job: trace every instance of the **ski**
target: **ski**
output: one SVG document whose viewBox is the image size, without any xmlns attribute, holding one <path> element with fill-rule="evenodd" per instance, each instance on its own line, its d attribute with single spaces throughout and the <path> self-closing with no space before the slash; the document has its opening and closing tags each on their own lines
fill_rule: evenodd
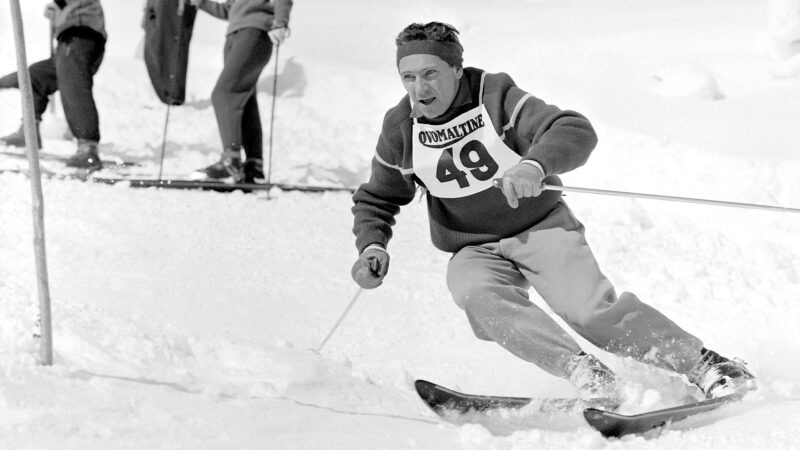
<svg viewBox="0 0 800 450">
<path fill-rule="evenodd" d="M 575 398 L 548 398 L 492 396 L 467 394 L 455 391 L 425 380 L 415 380 L 415 386 L 416 392 L 432 411 L 443 418 L 452 415 L 464 415 L 472 412 L 485 414 L 498 410 L 519 410 L 524 408 L 528 411 L 547 414 L 568 413 L 582 410 L 589 407 L 614 409 L 618 408 L 618 400 L 610 398 L 587 399 Z"/>
<path fill-rule="evenodd" d="M 133 188 L 152 188 L 201 190 L 223 192 L 241 191 L 246 192 L 267 191 L 273 188 L 277 188 L 284 191 L 320 192 L 346 192 L 353 193 L 356 188 L 335 186 L 318 186 L 283 183 L 231 183 L 223 181 L 201 180 L 169 179 L 125 179 Z"/>
<path fill-rule="evenodd" d="M 96 171 L 90 171 L 79 169 L 62 171 L 43 168 L 41 176 L 51 179 L 89 181 L 104 184 L 115 184 L 124 182 L 133 188 L 149 188 L 195 190 L 222 192 L 232 192 L 237 191 L 248 193 L 263 191 L 268 191 L 274 188 L 284 191 L 296 191 L 312 193 L 333 192 L 342 192 L 355 193 L 356 187 L 308 185 L 285 183 L 236 183 L 218 180 L 193 180 L 180 178 L 164 179 L 139 178 L 134 177 L 125 170 L 118 170 L 141 166 L 137 163 L 116 158 L 109 160 L 103 160 L 103 168 Z M 39 160 L 48 161 L 67 162 L 69 156 L 55 154 L 39 151 Z M 27 158 L 27 154 L 23 152 L 11 151 L 0 148 L 0 155 L 4 155 L 19 158 Z M 0 169 L 0 173 L 21 173 L 27 175 L 27 170 L 18 168 Z M 105 176 L 111 172 L 115 176 Z"/>
<path fill-rule="evenodd" d="M 683 420 L 696 415 L 714 410 L 739 400 L 744 396 L 744 392 L 739 392 L 720 397 L 643 413 L 631 415 L 626 415 L 594 408 L 589 408 L 584 411 L 584 416 L 588 424 L 607 437 L 619 437 L 631 434 L 641 434 L 668 424 Z"/>
<path fill-rule="evenodd" d="M 115 166 L 104 166 L 103 169 L 90 171 L 91 170 L 77 168 L 70 170 L 53 171 L 43 167 L 40 168 L 40 174 L 42 178 L 52 180 L 70 180 L 86 182 L 90 181 L 105 184 L 115 184 L 118 182 L 126 181 L 124 174 L 113 171 L 122 167 Z M 0 168 L 0 174 L 7 173 L 29 176 L 29 170 L 21 168 Z M 114 177 L 106 176 L 113 173 Z"/>
<path fill-rule="evenodd" d="M 424 380 L 415 380 L 415 391 L 431 410 L 443 418 L 454 419 L 471 414 L 488 415 L 496 411 L 525 409 L 526 414 L 540 413 L 545 415 L 566 414 L 582 411 L 586 423 L 606 437 L 620 437 L 631 434 L 639 434 L 704 413 L 709 412 L 738 401 L 744 396 L 744 392 L 735 393 L 720 397 L 637 414 L 628 415 L 615 412 L 619 405 L 618 399 L 608 398 L 591 399 L 569 398 L 550 398 L 512 397 L 464 394 Z"/>
<path fill-rule="evenodd" d="M 229 183 L 221 181 L 174 179 L 156 179 L 127 177 L 123 174 L 112 172 L 115 176 L 105 176 L 106 167 L 99 171 L 89 172 L 78 170 L 68 173 L 42 171 L 42 177 L 49 179 L 62 180 L 72 180 L 112 185 L 119 184 L 127 185 L 132 188 L 147 188 L 192 190 L 213 191 L 225 193 L 239 191 L 246 193 L 265 191 L 276 188 L 282 191 L 294 191 L 310 193 L 337 192 L 344 192 L 353 193 L 355 188 L 331 186 L 319 186 L 283 183 Z M 16 173 L 28 176 L 28 171 L 23 169 L 0 169 L 0 173 Z"/>
<path fill-rule="evenodd" d="M 132 167 L 140 165 L 135 162 L 123 160 L 119 158 L 114 158 L 112 159 L 108 159 L 102 160 L 103 168 L 111 168 Z M 70 156 L 63 155 L 39 151 L 38 153 L 40 160 L 47 161 L 54 161 L 66 163 Z M 0 149 L 0 155 L 10 156 L 17 158 L 27 158 L 27 153 Z"/>
</svg>

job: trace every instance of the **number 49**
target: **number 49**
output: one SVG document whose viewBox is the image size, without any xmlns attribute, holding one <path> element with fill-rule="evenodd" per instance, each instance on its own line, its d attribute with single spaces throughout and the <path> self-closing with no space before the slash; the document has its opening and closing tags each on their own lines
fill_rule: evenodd
<svg viewBox="0 0 800 450">
<path fill-rule="evenodd" d="M 470 169 L 469 172 L 474 178 L 480 181 L 485 181 L 492 178 L 497 172 L 499 167 L 497 163 L 491 156 L 483 144 L 480 141 L 474 140 L 465 144 L 462 148 L 459 154 L 461 163 L 465 168 Z M 436 178 L 441 182 L 444 183 L 456 180 L 460 188 L 465 188 L 470 185 L 466 172 L 459 169 L 454 162 L 452 148 L 445 148 L 442 153 L 437 164 Z"/>
</svg>

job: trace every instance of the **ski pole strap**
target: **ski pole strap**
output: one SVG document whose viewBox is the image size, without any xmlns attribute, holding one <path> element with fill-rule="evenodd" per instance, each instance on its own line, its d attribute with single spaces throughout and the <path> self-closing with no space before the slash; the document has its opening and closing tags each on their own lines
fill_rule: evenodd
<svg viewBox="0 0 800 450">
<path fill-rule="evenodd" d="M 768 205 L 748 203 L 725 201 L 709 199 L 685 197 L 662 195 L 632 192 L 608 190 L 578 187 L 563 186 L 544 184 L 544 189 L 547 190 L 615 196 L 679 202 L 702 204 L 742 208 L 781 212 L 800 213 L 800 208 L 796 208 Z"/>
<path fill-rule="evenodd" d="M 368 250 L 373 249 L 375 250 L 384 252 L 384 253 L 388 254 L 388 252 L 384 247 L 379 244 L 371 244 L 364 248 L 364 250 L 360 253 L 362 254 Z"/>
</svg>

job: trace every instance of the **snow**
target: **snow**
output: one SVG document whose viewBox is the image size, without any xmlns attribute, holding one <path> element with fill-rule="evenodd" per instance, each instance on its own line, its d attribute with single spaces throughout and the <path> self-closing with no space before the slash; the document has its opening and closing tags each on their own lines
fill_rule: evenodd
<svg viewBox="0 0 800 450">
<path fill-rule="evenodd" d="M 47 255 L 53 311 L 55 365 L 39 366 L 37 331 L 38 299 L 32 241 L 30 186 L 24 175 L 0 174 L 0 448 L 35 449 L 193 448 L 480 449 L 564 448 L 623 449 L 799 448 L 800 426 L 800 214 L 580 194 L 567 194 L 602 268 L 620 290 L 631 290 L 723 354 L 745 359 L 761 385 L 739 405 L 650 435 L 607 441 L 574 416 L 509 424 L 498 421 L 458 426 L 440 422 L 413 394 L 413 380 L 420 377 L 469 392 L 527 396 L 573 396 L 570 385 L 473 336 L 466 319 L 450 298 L 443 280 L 448 256 L 430 245 L 424 203 L 413 203 L 399 215 L 389 277 L 381 288 L 363 293 L 320 353 L 314 352 L 358 291 L 348 274 L 355 255 L 349 194 L 272 193 L 255 195 L 156 190 L 44 180 Z M 537 0 L 347 1 L 305 0 L 294 5 L 291 39 L 280 49 L 272 176 L 275 181 L 352 186 L 365 180 L 383 114 L 404 94 L 394 71 L 393 36 L 411 21 L 444 20 L 461 29 L 467 64 L 511 74 L 519 85 L 549 102 L 587 114 L 598 130 L 601 143 L 586 166 L 562 177 L 566 185 L 800 207 L 800 77 L 772 77 L 769 2 L 730 0 L 723 9 L 714 0 L 644 1 Z M 166 107 L 158 102 L 137 52 L 142 2 L 105 1 L 110 41 L 95 85 L 105 156 L 137 160 L 143 175 L 157 175 Z M 218 135 L 209 97 L 221 64 L 224 23 L 200 14 L 193 40 L 187 105 L 170 109 L 164 176 L 184 174 L 218 157 Z M 586 346 L 620 374 L 629 412 L 673 404 L 693 391 L 675 376 Z M 22 2 L 29 63 L 48 56 L 47 27 L 39 2 Z M 66 127 L 60 107 L 45 116 L 42 131 L 46 151 L 70 154 L 75 144 L 61 138 Z M 0 8 L 0 73 L 16 69 L 11 21 L 7 8 Z M 0 91 L 0 128 L 13 131 L 19 120 L 19 92 Z M 269 131 L 274 61 L 264 70 L 258 94 L 265 133 Z M 0 164 L 23 167 L 26 161 L 3 158 Z"/>
</svg>

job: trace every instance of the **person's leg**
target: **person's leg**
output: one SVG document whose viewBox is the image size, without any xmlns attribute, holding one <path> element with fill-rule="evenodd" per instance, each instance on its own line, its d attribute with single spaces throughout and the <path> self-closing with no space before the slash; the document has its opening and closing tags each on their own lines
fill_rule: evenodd
<svg viewBox="0 0 800 450">
<path fill-rule="evenodd" d="M 246 159 L 258 159 L 262 158 L 263 148 L 263 135 L 261 121 L 256 92 L 254 91 L 247 101 L 243 109 L 242 120 L 242 143 Z"/>
<path fill-rule="evenodd" d="M 46 111 L 49 101 L 49 96 L 56 92 L 58 88 L 55 66 L 53 59 L 47 59 L 45 60 L 36 62 L 29 67 L 29 74 L 31 83 L 34 112 L 36 123 L 37 136 L 39 141 L 39 146 L 41 149 L 41 139 L 39 135 L 39 122 L 41 122 L 43 113 Z M 18 130 L 6 136 L 1 137 L 0 142 L 6 145 L 21 147 L 25 147 L 26 143 L 24 135 L 24 130 L 21 125 Z M 0 88 L 19 88 L 17 72 L 12 72 L 0 78 Z"/>
<path fill-rule="evenodd" d="M 66 119 L 72 133 L 80 142 L 92 142 L 96 145 L 100 140 L 99 117 L 93 94 L 93 77 L 98 70 L 104 56 L 105 44 L 103 40 L 74 36 L 59 42 L 56 50 L 55 63 L 63 107 Z"/>
<path fill-rule="evenodd" d="M 99 69 L 105 50 L 105 41 L 99 37 L 73 36 L 63 36 L 57 45 L 55 60 L 59 88 L 66 119 L 73 136 L 79 141 L 76 153 L 66 162 L 66 166 L 92 170 L 103 167 L 98 152 L 98 144 L 100 139 L 99 116 L 93 95 L 93 77 Z"/>
<path fill-rule="evenodd" d="M 18 79 L 18 73 L 15 71 L 0 77 L 0 89 L 19 88 Z"/>
<path fill-rule="evenodd" d="M 243 165 L 244 179 L 244 183 L 252 183 L 259 182 L 265 178 L 263 170 L 263 136 L 260 116 L 257 99 L 257 93 L 254 91 L 244 107 L 242 121 L 242 141 L 246 160 Z"/>
<path fill-rule="evenodd" d="M 244 147 L 255 156 L 256 152 L 260 157 L 261 127 L 257 102 L 255 98 L 257 81 L 271 54 L 271 43 L 266 32 L 253 28 L 246 28 L 227 37 L 224 52 L 224 66 L 212 93 L 212 103 L 214 107 L 221 138 L 223 149 Z M 242 133 L 246 125 L 247 131 Z"/>
<path fill-rule="evenodd" d="M 34 113 L 37 121 L 41 121 L 42 116 L 46 110 L 49 102 L 49 97 L 54 94 L 58 89 L 58 82 L 55 62 L 53 58 L 48 59 L 36 62 L 29 67 L 29 70 L 33 96 Z"/>
<path fill-rule="evenodd" d="M 624 293 L 618 297 L 611 283 L 601 271 L 585 239 L 583 226 L 572 214 L 566 204 L 560 203 L 546 219 L 533 228 L 501 242 L 502 254 L 516 263 L 519 269 L 551 308 L 582 336 L 601 349 L 684 374 L 688 374 L 699 358 L 703 344 L 699 339 L 685 331 L 658 311 L 644 303 L 631 293 Z"/>
<path fill-rule="evenodd" d="M 192 174 L 192 178 L 203 178 L 220 179 L 231 178 L 235 181 L 253 182 L 257 178 L 263 178 L 261 158 L 261 126 L 256 97 L 256 85 L 261 72 L 268 61 L 271 53 L 271 43 L 266 32 L 253 28 L 246 28 L 232 34 L 227 37 L 224 49 L 224 67 L 212 92 L 212 99 L 223 148 L 220 160 L 213 164 Z M 241 152 L 243 147 L 250 162 L 242 165 Z"/>
<path fill-rule="evenodd" d="M 478 338 L 496 342 L 518 357 L 535 364 L 547 372 L 562 378 L 568 378 L 567 365 L 570 359 L 582 351 L 571 336 L 565 331 L 546 313 L 529 301 L 528 294 L 529 284 L 513 263 L 501 256 L 497 244 L 487 244 L 480 246 L 469 246 L 456 253 L 448 264 L 447 285 L 456 303 L 465 311 L 474 332 Z"/>
</svg>

